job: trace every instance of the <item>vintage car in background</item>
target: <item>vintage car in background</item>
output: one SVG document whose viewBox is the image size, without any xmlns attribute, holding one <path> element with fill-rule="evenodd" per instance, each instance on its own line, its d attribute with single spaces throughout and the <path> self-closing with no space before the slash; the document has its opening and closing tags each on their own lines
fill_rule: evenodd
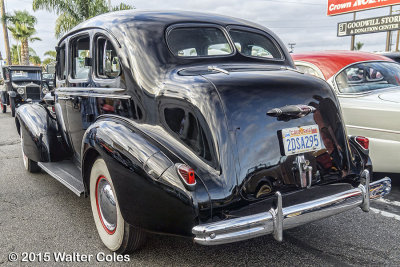
<svg viewBox="0 0 400 267">
<path fill-rule="evenodd" d="M 56 74 L 48 73 L 43 73 L 42 76 L 43 84 L 44 82 L 47 86 L 47 87 L 49 90 L 50 91 L 54 89 L 55 75 Z"/>
<path fill-rule="evenodd" d="M 45 99 L 55 107 L 55 116 L 40 104 L 22 105 L 17 111 L 16 126 L 20 134 L 25 168 L 32 173 L 43 169 L 78 195 L 90 196 L 93 217 L 102 242 L 112 251 L 128 253 L 138 249 L 144 242 L 146 232 L 186 236 L 203 245 L 214 245 L 238 241 L 269 234 L 281 242 L 283 230 L 358 207 L 368 212 L 370 199 L 388 194 L 392 185 L 389 177 L 370 184 L 369 171 L 371 167 L 367 148 L 357 142 L 357 137 L 347 138 L 336 96 L 326 81 L 297 72 L 286 47 L 273 32 L 259 25 L 230 17 L 183 11 L 151 12 L 122 11 L 102 15 L 84 22 L 62 37 L 57 46 L 56 86 L 54 100 Z"/>
<path fill-rule="evenodd" d="M 338 96 L 348 134 L 366 136 L 369 140 L 370 154 L 375 172 L 381 172 L 400 173 L 400 65 L 385 56 L 365 52 L 339 51 L 325 51 L 323 52 L 314 52 L 292 55 L 296 66 L 302 72 L 316 76 L 328 81 Z"/>
<path fill-rule="evenodd" d="M 5 113 L 7 109 L 7 105 L 9 105 L 11 110 L 11 114 L 14 118 L 16 108 L 22 104 L 29 102 L 38 102 L 42 99 L 45 94 L 49 92 L 48 86 L 42 82 L 42 68 L 34 66 L 3 66 L 3 77 L 5 86 L 1 92 L 1 108 L 3 113 Z"/>
<path fill-rule="evenodd" d="M 382 53 L 377 53 L 383 56 L 387 57 L 399 63 L 400 63 L 400 52 L 380 52 Z"/>
</svg>

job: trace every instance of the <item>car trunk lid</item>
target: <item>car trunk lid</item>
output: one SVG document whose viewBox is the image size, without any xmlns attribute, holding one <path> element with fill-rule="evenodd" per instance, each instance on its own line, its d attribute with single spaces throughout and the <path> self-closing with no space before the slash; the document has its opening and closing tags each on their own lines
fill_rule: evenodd
<svg viewBox="0 0 400 267">
<path fill-rule="evenodd" d="M 241 196 L 248 200 L 255 200 L 263 198 L 272 194 L 276 191 L 287 191 L 310 186 L 311 182 L 303 180 L 311 174 L 312 185 L 340 180 L 355 172 L 349 158 L 349 147 L 342 121 L 340 110 L 336 97 L 330 88 L 324 81 L 301 74 L 294 71 L 282 70 L 239 70 L 201 75 L 214 84 L 223 103 L 229 126 L 229 130 L 234 133 L 237 152 L 237 183 Z M 285 148 L 288 144 L 281 135 L 293 134 L 296 138 L 296 129 L 300 131 L 311 131 L 320 136 L 321 146 L 313 149 L 304 149 L 302 153 L 290 154 Z M 277 110 L 283 111 L 281 115 L 276 114 Z M 297 139 L 294 146 L 298 146 Z"/>
</svg>

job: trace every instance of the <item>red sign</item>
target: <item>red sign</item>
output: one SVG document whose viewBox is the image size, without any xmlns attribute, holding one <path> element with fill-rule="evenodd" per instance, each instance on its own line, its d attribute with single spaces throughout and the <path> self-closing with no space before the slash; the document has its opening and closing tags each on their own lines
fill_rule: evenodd
<svg viewBox="0 0 400 267">
<path fill-rule="evenodd" d="M 363 10 L 376 8 L 393 5 L 400 4 L 400 0 L 328 0 L 327 15 L 330 16 L 359 11 Z"/>
</svg>

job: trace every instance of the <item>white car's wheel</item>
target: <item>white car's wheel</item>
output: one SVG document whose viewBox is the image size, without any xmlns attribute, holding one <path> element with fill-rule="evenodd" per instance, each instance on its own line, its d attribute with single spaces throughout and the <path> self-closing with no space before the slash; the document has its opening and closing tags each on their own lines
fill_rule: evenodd
<svg viewBox="0 0 400 267">
<path fill-rule="evenodd" d="M 41 169 L 36 162 L 28 158 L 24 151 L 24 141 L 22 132 L 20 137 L 21 143 L 21 148 L 23 161 L 24 167 L 28 172 L 32 173 L 36 173 L 40 171 Z"/>
<path fill-rule="evenodd" d="M 131 226 L 125 222 L 121 214 L 114 187 L 111 176 L 103 159 L 99 158 L 93 164 L 90 175 L 90 198 L 92 211 L 97 230 L 102 241 L 106 247 L 112 251 L 124 254 L 133 252 L 133 251 L 138 249 L 145 241 L 145 234 L 141 229 Z"/>
</svg>

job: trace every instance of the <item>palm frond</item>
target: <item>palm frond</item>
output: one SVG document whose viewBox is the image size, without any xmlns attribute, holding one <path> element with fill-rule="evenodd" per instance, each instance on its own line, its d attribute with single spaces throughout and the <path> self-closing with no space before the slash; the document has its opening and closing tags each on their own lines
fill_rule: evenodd
<svg viewBox="0 0 400 267">
<path fill-rule="evenodd" d="M 49 50 L 44 53 L 45 56 L 49 56 L 50 58 L 54 58 L 55 60 L 57 52 L 53 50 Z"/>
<path fill-rule="evenodd" d="M 74 17 L 70 16 L 67 14 L 63 14 L 59 16 L 56 21 L 55 30 L 56 37 L 59 38 L 64 34 L 70 30 L 79 23 Z"/>
<path fill-rule="evenodd" d="M 123 3 L 121 3 L 118 5 L 113 7 L 112 10 L 114 11 L 125 10 L 136 9 L 136 7 L 134 6 Z"/>
</svg>

